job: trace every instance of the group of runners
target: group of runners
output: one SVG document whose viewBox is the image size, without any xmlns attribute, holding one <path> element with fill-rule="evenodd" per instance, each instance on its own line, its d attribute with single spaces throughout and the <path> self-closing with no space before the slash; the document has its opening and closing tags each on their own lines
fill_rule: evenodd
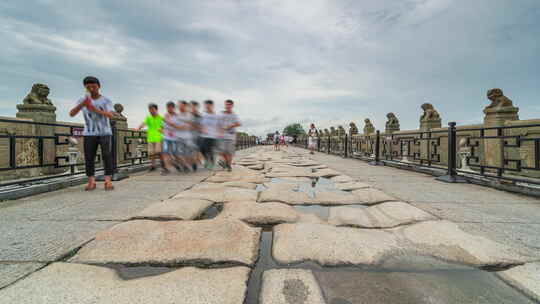
<svg viewBox="0 0 540 304">
<path fill-rule="evenodd" d="M 204 101 L 204 112 L 199 112 L 199 102 L 181 100 L 176 102 L 170 101 L 166 103 L 166 112 L 164 116 L 159 115 L 157 104 L 152 103 L 148 105 L 149 114 L 138 129 L 147 128 L 148 155 L 151 160 L 151 172 L 157 168 L 157 159 L 162 162 L 162 174 L 166 175 L 175 170 L 182 172 L 196 171 L 199 164 L 204 163 L 205 168 L 212 170 L 215 165 L 215 154 L 216 148 L 222 157 L 218 164 L 228 171 L 232 170 L 232 159 L 235 149 L 236 128 L 241 125 L 237 115 L 233 111 L 234 103 L 231 99 L 224 102 L 225 110 L 217 115 L 214 109 L 214 103 L 211 99 Z"/>
<path fill-rule="evenodd" d="M 234 103 L 231 99 L 224 102 L 225 110 L 218 114 L 214 110 L 214 104 L 212 100 L 205 100 L 204 105 L 204 111 L 199 113 L 199 103 L 195 101 L 188 102 L 182 100 L 175 102 L 171 101 L 167 102 L 165 115 L 161 116 L 158 111 L 158 105 L 152 103 L 148 105 L 149 114 L 138 129 L 147 128 L 148 155 L 151 160 L 151 170 L 157 170 L 157 160 L 161 159 L 162 174 L 168 174 L 174 170 L 186 172 L 196 171 L 199 164 L 203 163 L 206 168 L 213 169 L 215 165 L 215 152 L 219 151 L 222 159 L 217 163 L 228 171 L 232 170 L 232 161 L 235 150 L 236 128 L 241 126 L 238 116 L 233 112 Z M 114 114 L 112 101 L 100 93 L 101 83 L 96 77 L 88 76 L 82 80 L 86 93 L 68 113 L 73 117 L 82 111 L 84 119 L 84 150 L 85 168 L 88 181 L 85 190 L 89 191 L 96 189 L 95 170 L 95 160 L 99 146 L 104 167 L 104 190 L 113 190 L 112 178 L 113 174 L 113 159 L 112 130 L 110 120 Z"/>
</svg>

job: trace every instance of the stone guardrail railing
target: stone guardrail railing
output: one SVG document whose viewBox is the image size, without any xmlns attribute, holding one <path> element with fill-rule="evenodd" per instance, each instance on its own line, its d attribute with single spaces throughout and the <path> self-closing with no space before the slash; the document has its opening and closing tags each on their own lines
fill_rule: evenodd
<svg viewBox="0 0 540 304">
<path fill-rule="evenodd" d="M 459 126 L 450 121 L 448 128 L 442 128 L 440 114 L 429 104 L 421 105 L 424 112 L 420 119 L 420 126 L 419 130 L 400 131 L 398 119 L 393 113 L 389 113 L 385 132 L 377 131 L 369 119 L 365 120 L 364 134 L 359 134 L 355 124 L 351 123 L 348 132 L 341 126 L 316 131 L 317 141 L 316 150 L 345 157 L 368 160 L 374 164 L 396 164 L 403 168 L 445 170 L 445 175 L 437 177 L 440 181 L 457 182 L 470 177 L 495 179 L 499 182 L 540 185 L 540 120 L 519 120 L 517 107 L 498 89 L 488 90 L 488 98 L 493 102 L 484 109 L 484 124 Z M 304 135 L 297 138 L 297 146 L 308 148 L 308 137 Z"/>
</svg>

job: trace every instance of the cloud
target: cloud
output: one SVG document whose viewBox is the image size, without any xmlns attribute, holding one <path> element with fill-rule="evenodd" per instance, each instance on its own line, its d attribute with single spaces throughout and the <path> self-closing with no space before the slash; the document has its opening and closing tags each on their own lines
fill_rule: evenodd
<svg viewBox="0 0 540 304">
<path fill-rule="evenodd" d="M 243 130 L 260 134 L 282 128 L 289 123 L 300 122 L 306 125 L 312 121 L 322 128 L 355 121 L 361 129 L 363 119 L 368 117 L 383 130 L 386 112 L 396 112 L 403 129 L 417 129 L 421 103 L 429 100 L 443 116 L 443 124 L 450 120 L 466 123 L 479 121 L 486 102 L 485 91 L 500 86 L 521 110 L 520 117 L 537 118 L 540 110 L 536 107 L 540 44 L 540 3 L 535 0 L 510 1 L 498 0 L 481 0 L 470 2 L 462 0 L 391 0 L 369 1 L 334 0 L 290 1 L 265 0 L 243 1 L 68 1 L 5 1 L 0 4 L 0 39 L 4 42 L 0 52 L 0 84 L 1 115 L 15 115 L 14 103 L 23 99 L 33 82 L 45 82 L 51 87 L 51 98 L 59 107 L 57 114 L 59 120 L 70 120 L 66 109 L 82 92 L 80 81 L 86 75 L 96 75 L 103 81 L 103 93 L 114 101 L 123 103 L 131 126 L 137 126 L 147 113 L 146 104 L 153 101 L 161 105 L 172 99 L 214 99 L 219 106 L 224 99 L 232 98 L 244 123 Z"/>
</svg>

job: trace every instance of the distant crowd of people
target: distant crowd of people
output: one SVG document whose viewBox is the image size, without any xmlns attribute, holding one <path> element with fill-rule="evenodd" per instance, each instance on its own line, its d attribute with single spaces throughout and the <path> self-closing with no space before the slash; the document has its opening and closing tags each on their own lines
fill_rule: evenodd
<svg viewBox="0 0 540 304">
<path fill-rule="evenodd" d="M 215 166 L 215 153 L 219 152 L 222 158 L 218 163 L 222 167 L 228 171 L 232 171 L 232 162 L 235 150 L 236 129 L 241 125 L 239 118 L 233 111 L 234 103 L 231 99 L 224 102 L 224 111 L 218 114 L 214 109 L 214 103 L 211 99 L 204 101 L 204 111 L 199 113 L 199 102 L 181 100 L 176 102 L 170 101 L 166 103 L 166 113 L 162 117 L 158 111 L 158 105 L 153 103 L 148 105 L 149 114 L 138 129 L 147 128 L 148 155 L 151 160 L 150 170 L 157 170 L 157 161 L 161 160 L 162 174 L 166 175 L 175 170 L 179 172 L 189 172 L 196 171 L 199 164 L 203 164 L 208 169 L 212 170 Z M 110 99 L 100 94 L 101 83 L 96 77 L 88 76 L 83 81 L 86 93 L 69 112 L 70 116 L 74 116 L 82 111 L 85 124 L 83 133 L 85 166 L 88 183 L 84 190 L 90 191 L 96 189 L 95 170 L 95 160 L 98 147 L 100 147 L 104 166 L 104 190 L 113 190 L 112 177 L 113 173 L 113 159 L 112 132 L 110 120 L 113 116 L 113 105 Z"/>
</svg>

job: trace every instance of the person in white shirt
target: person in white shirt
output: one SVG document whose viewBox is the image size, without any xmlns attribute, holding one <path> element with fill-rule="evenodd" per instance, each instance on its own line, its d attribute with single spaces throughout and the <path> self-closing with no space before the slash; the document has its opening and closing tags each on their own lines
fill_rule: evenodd
<svg viewBox="0 0 540 304">
<path fill-rule="evenodd" d="M 314 154 L 314 152 L 317 147 L 317 129 L 316 129 L 314 124 L 312 123 L 308 132 L 308 147 L 310 151 L 310 154 Z"/>
<path fill-rule="evenodd" d="M 192 120 L 192 114 L 188 110 L 188 103 L 182 100 L 178 102 L 178 107 L 179 111 L 176 117 L 177 119 L 177 125 L 176 123 L 177 131 L 176 135 L 177 141 L 177 155 L 181 161 L 184 167 L 184 171 L 189 171 L 193 170 L 193 166 L 194 162 L 193 156 L 195 151 L 195 145 L 193 141 L 193 136 L 192 131 L 193 127 Z"/>
<path fill-rule="evenodd" d="M 219 116 L 215 114 L 214 109 L 214 104 L 212 100 L 206 100 L 204 103 L 205 110 L 202 114 L 201 121 L 201 152 L 205 159 L 205 168 L 212 170 L 215 164 L 214 155 L 214 150 L 217 141 L 219 129 Z"/>
<path fill-rule="evenodd" d="M 232 171 L 232 161 L 236 147 L 235 148 L 236 134 L 236 128 L 241 126 L 240 120 L 236 114 L 232 110 L 235 103 L 231 100 L 225 100 L 225 111 L 222 112 L 219 119 L 221 132 L 222 132 L 221 149 L 221 154 L 223 158 L 224 162 L 222 166 L 229 171 Z"/>
<path fill-rule="evenodd" d="M 105 171 L 105 181 L 104 186 L 105 190 L 113 190 L 114 188 L 111 179 L 113 173 L 113 159 L 112 130 L 110 120 L 113 115 L 113 104 L 108 98 L 100 94 L 100 81 L 95 77 L 89 76 L 83 79 L 83 84 L 87 92 L 87 95 L 79 99 L 76 105 L 69 113 L 71 117 L 77 115 L 82 110 L 85 123 L 83 134 L 84 140 L 85 170 L 88 177 L 88 183 L 85 189 L 88 191 L 96 189 L 95 170 L 95 158 L 97 154 L 98 145 L 101 148 L 103 163 Z"/>
</svg>

